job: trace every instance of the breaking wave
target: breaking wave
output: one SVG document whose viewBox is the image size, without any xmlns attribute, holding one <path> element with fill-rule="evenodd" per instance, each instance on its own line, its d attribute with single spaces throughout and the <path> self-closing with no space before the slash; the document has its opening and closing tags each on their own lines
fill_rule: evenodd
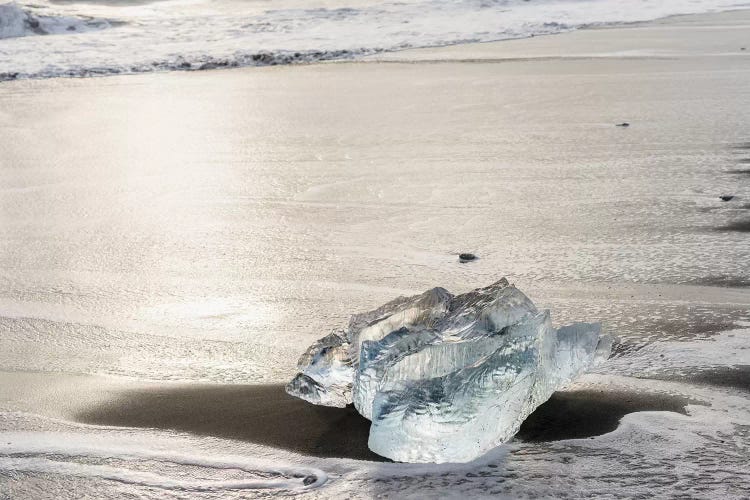
<svg viewBox="0 0 750 500">
<path fill-rule="evenodd" d="M 72 33 L 79 33 L 104 29 L 110 27 L 110 23 L 106 20 L 79 18 L 67 16 L 56 16 L 36 15 L 31 10 L 22 8 L 14 2 L 0 5 L 0 39 L 20 37 L 31 35 L 42 35 Z"/>
<path fill-rule="evenodd" d="M 24 4 L 8 3 L 0 5 L 0 81 L 23 78 L 78 77 L 174 70 L 199 70 L 229 67 L 274 65 L 356 58 L 380 52 L 474 42 L 484 42 L 558 33 L 588 26 L 646 21 L 670 15 L 700 13 L 737 8 L 737 0 L 652 0 L 632 1 L 610 0 L 416 0 L 375 2 L 371 0 L 334 0 L 321 4 L 302 3 L 298 0 L 274 0 L 272 10 L 267 2 L 237 2 L 233 0 L 197 0 L 185 3 L 166 0 L 155 2 L 115 2 L 102 0 L 85 3 L 51 0 L 23 0 Z M 63 34 L 55 38 L 31 35 Z"/>
</svg>

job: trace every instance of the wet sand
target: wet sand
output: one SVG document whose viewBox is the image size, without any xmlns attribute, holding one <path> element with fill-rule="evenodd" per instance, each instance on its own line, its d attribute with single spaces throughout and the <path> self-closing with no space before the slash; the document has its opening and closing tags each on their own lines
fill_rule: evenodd
<svg viewBox="0 0 750 500">
<path fill-rule="evenodd" d="M 732 367 L 720 367 L 695 373 L 685 378 L 689 381 L 701 384 L 719 387 L 735 389 L 750 393 L 750 365 L 740 365 Z"/>
<path fill-rule="evenodd" d="M 206 436 L 244 441 L 286 450 L 308 456 L 346 458 L 376 461 L 388 461 L 369 450 L 367 445 L 370 423 L 352 407 L 336 408 L 316 406 L 286 394 L 282 384 L 254 385 L 143 383 L 108 377 L 34 373 L 0 373 L 0 406 L 11 405 L 28 412 L 86 424 L 171 430 Z M 611 391 L 597 390 L 574 390 L 557 392 L 525 421 L 516 437 L 521 440 L 535 442 L 591 437 L 615 430 L 621 418 L 626 414 L 639 411 L 670 411 L 684 414 L 689 400 L 683 397 L 616 389 Z M 747 383 L 750 370 L 746 366 L 744 372 L 707 374 L 704 382 L 719 385 Z"/>
<path fill-rule="evenodd" d="M 721 231 L 744 232 L 750 232 L 750 220 L 737 220 L 739 221 L 734 221 L 724 226 L 717 228 Z"/>
<path fill-rule="evenodd" d="M 370 451 L 367 446 L 370 423 L 351 406 L 344 409 L 315 406 L 285 394 L 283 385 L 247 386 L 193 385 L 128 391 L 113 400 L 102 403 L 77 414 L 75 419 L 87 424 L 167 429 L 209 436 L 242 440 L 312 456 L 378 460 L 385 460 Z M 524 422 L 517 438 L 525 441 L 549 441 L 596 436 L 615 430 L 621 418 L 628 413 L 640 411 L 670 411 L 684 413 L 688 399 L 675 396 L 619 391 L 580 390 L 556 393 Z"/>
<path fill-rule="evenodd" d="M 678 375 L 667 375 L 644 377 L 667 381 L 684 382 L 697 385 L 726 389 L 731 389 L 740 391 L 750 393 L 750 365 L 737 365 L 735 366 L 722 366 L 710 368 L 698 368 L 689 373 L 681 373 Z"/>
<path fill-rule="evenodd" d="M 627 340 L 618 355 L 642 348 L 646 338 L 693 339 L 735 327 L 734 319 L 747 312 L 748 289 L 726 288 L 746 281 L 743 223 L 734 216 L 694 214 L 697 199 L 727 209 L 747 199 L 747 181 L 727 169 L 745 173 L 746 108 L 735 105 L 746 97 L 750 58 L 737 52 L 750 16 L 744 12 L 623 30 L 590 30 L 554 37 L 391 54 L 392 60 L 293 67 L 4 84 L 0 108 L 16 125 L 5 128 L 0 157 L 19 167 L 2 171 L 6 249 L 2 256 L 5 309 L 13 312 L 0 337 L 0 364 L 7 369 L 117 374 L 127 381 L 53 374 L 0 374 L 0 402 L 4 408 L 93 424 L 163 429 L 261 444 L 310 456 L 382 460 L 367 448 L 369 422 L 352 409 L 319 408 L 284 394 L 282 385 L 176 384 L 168 382 L 132 382 L 132 378 L 186 378 L 244 383 L 287 378 L 301 349 L 356 311 L 370 309 L 400 293 L 418 292 L 436 285 L 464 291 L 502 273 L 515 273 L 520 287 L 571 319 L 618 320 Z M 558 392 L 525 422 L 517 438 L 531 443 L 589 437 L 615 430 L 623 415 L 639 411 L 685 412 L 685 398 L 615 390 Z M 716 386 L 747 389 L 748 369 L 701 372 L 695 381 Z M 454 253 L 472 250 L 482 258 L 460 268 Z M 721 194 L 737 194 L 735 202 L 722 205 Z M 652 463 L 668 463 L 657 454 L 644 458 Z M 693 286 L 661 284 L 695 279 Z M 721 311 L 704 319 L 695 310 Z M 633 123 L 628 129 L 613 127 L 623 119 Z"/>
<path fill-rule="evenodd" d="M 746 178 L 724 173 L 746 154 L 739 147 L 748 141 L 746 97 L 750 55 L 739 51 L 750 25 L 750 14 L 743 12 L 517 41 L 392 54 L 399 62 L 374 61 L 100 78 L 5 82 L 0 91 L 0 107 L 11 126 L 4 128 L 0 156 L 10 168 L 0 168 L 2 237 L 0 366 L 10 369 L 112 374 L 152 380 L 200 380 L 221 383 L 263 383 L 287 381 L 303 348 L 358 311 L 370 310 L 400 294 L 419 293 L 436 285 L 462 292 L 507 276 L 562 320 L 616 321 L 621 338 L 656 336 L 670 329 L 643 317 L 644 300 L 656 311 L 674 308 L 670 323 L 690 334 L 677 313 L 701 306 L 746 311 L 750 295 L 703 287 L 667 287 L 705 276 L 746 276 L 745 233 L 713 230 L 740 217 L 729 209 L 748 199 Z M 648 296 L 626 291 L 636 283 L 655 284 Z M 461 266 L 455 253 L 473 251 L 481 258 Z M 706 215 L 695 209 L 703 205 L 722 208 Z M 719 201 L 722 193 L 738 196 L 730 204 Z M 567 290 L 578 286 L 576 301 Z M 627 119 L 629 128 L 614 127 Z"/>
<path fill-rule="evenodd" d="M 701 279 L 691 280 L 691 284 L 702 286 L 720 287 L 739 288 L 743 288 L 750 287 L 750 276 L 735 276 L 718 275 L 714 276 L 708 276 Z"/>
</svg>

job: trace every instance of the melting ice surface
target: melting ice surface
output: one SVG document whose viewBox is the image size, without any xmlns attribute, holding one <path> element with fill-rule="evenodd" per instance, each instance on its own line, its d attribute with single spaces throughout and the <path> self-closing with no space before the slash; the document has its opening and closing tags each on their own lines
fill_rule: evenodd
<svg viewBox="0 0 750 500">
<path fill-rule="evenodd" d="M 612 341 L 610 337 L 601 335 L 599 324 L 577 323 L 558 329 L 552 328 L 549 311 L 541 311 L 519 290 L 504 280 L 456 297 L 443 288 L 435 288 L 417 296 L 397 299 L 371 312 L 353 315 L 346 330 L 334 332 L 314 343 L 300 359 L 298 375 L 287 385 L 287 392 L 315 404 L 342 407 L 352 402 L 361 414 L 372 421 L 369 440 L 369 448 L 383 456 L 403 462 L 469 462 L 513 437 L 527 416 L 552 395 L 597 362 L 609 357 Z"/>
<path fill-rule="evenodd" d="M 483 42 L 562 32 L 590 25 L 643 21 L 671 15 L 707 12 L 735 8 L 742 3 L 735 0 L 507 0 L 412 0 L 400 1 L 348 0 L 275 0 L 271 2 L 252 0 L 71 1 L 47 0 L 23 0 L 8 3 L 0 0 L 0 80 L 65 76 L 85 76 L 171 70 L 278 64 L 348 58 L 385 51 L 473 42 Z"/>
</svg>

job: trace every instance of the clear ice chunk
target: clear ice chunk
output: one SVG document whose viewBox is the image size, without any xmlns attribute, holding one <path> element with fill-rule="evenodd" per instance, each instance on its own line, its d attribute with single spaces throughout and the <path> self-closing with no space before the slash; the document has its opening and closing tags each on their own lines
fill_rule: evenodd
<svg viewBox="0 0 750 500">
<path fill-rule="evenodd" d="M 369 440 L 370 449 L 383 456 L 403 462 L 468 462 L 512 438 L 528 415 L 552 395 L 596 363 L 607 358 L 611 348 L 611 337 L 601 335 L 599 324 L 578 323 L 558 329 L 552 328 L 549 311 L 539 311 L 523 293 L 503 279 L 492 285 L 456 297 L 439 287 L 414 297 L 397 299 L 369 313 L 353 315 L 347 330 L 333 333 L 313 344 L 301 358 L 298 365 L 300 372 L 287 386 L 287 392 L 315 404 L 342 407 L 352 403 L 361 414 L 372 421 Z"/>
<path fill-rule="evenodd" d="M 350 354 L 350 344 L 338 334 L 334 332 L 314 343 L 300 358 L 298 362 L 299 374 L 285 387 L 288 393 L 314 404 L 337 407 L 345 407 L 352 402 L 352 384 L 355 373 Z"/>
</svg>

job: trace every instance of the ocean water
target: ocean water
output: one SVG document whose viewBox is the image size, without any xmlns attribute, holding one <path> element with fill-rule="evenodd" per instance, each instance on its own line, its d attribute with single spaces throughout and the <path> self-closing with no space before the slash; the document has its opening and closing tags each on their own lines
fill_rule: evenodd
<svg viewBox="0 0 750 500">
<path fill-rule="evenodd" d="M 392 64 L 325 65 L 85 79 L 26 80 L 0 83 L 0 499 L 142 498 L 209 499 L 297 496 L 304 498 L 747 498 L 750 494 L 750 369 L 750 246 L 747 232 L 750 204 L 750 57 L 730 52 L 566 60 Z M 618 340 L 612 359 L 570 389 L 597 393 L 674 397 L 684 401 L 684 412 L 651 410 L 626 413 L 613 432 L 573 439 L 514 441 L 469 464 L 414 465 L 311 456 L 277 446 L 158 428 L 109 427 L 79 423 L 66 409 L 80 405 L 108 405 L 130 387 L 183 383 L 281 384 L 294 375 L 296 358 L 310 343 L 345 322 L 352 312 L 372 309 L 394 297 L 441 285 L 458 294 L 504 277 L 515 283 L 558 322 L 597 321 Z M 166 10 L 169 3 L 61 3 L 50 6 L 60 18 L 82 8 L 108 25 L 86 19 L 88 33 L 21 36 L 0 41 L 2 51 L 23 42 L 57 51 L 54 40 L 78 41 L 136 28 L 106 12 Z M 717 37 L 707 22 L 694 32 L 696 52 Z M 458 263 L 460 251 L 480 256 L 469 264 Z M 26 57 L 26 65 L 49 61 Z"/>
<path fill-rule="evenodd" d="M 309 61 L 355 58 L 364 55 L 401 49 L 500 40 L 563 32 L 585 26 L 649 20 L 671 15 L 707 12 L 737 8 L 747 4 L 737 0 L 419 0 L 377 2 L 370 0 L 321 0 L 317 2 L 294 0 L 165 0 L 98 0 L 77 2 L 69 0 L 23 0 L 0 4 L 0 80 L 65 76 L 84 76 L 255 65 L 284 64 Z"/>
</svg>

